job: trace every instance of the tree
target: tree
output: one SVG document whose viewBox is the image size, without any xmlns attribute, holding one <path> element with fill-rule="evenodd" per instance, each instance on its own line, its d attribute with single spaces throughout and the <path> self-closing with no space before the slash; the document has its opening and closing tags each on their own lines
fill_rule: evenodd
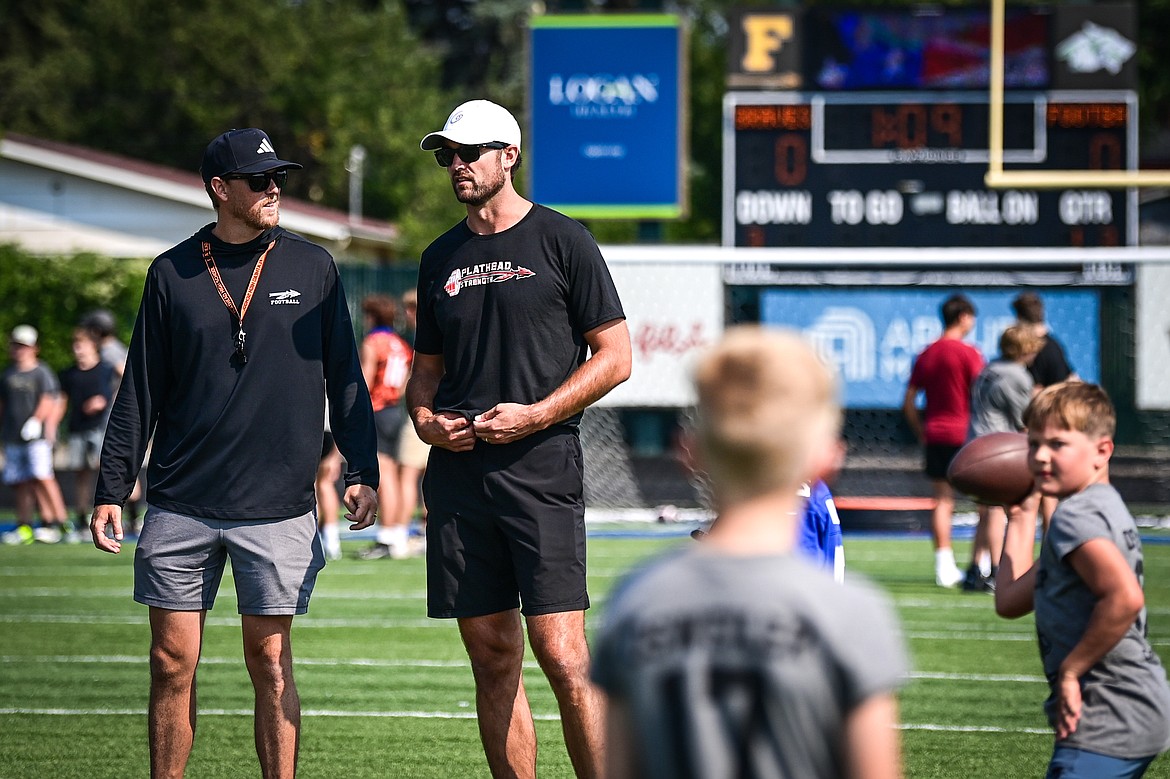
<svg viewBox="0 0 1170 779">
<path fill-rule="evenodd" d="M 428 240 L 456 219 L 458 210 L 437 179 L 433 160 L 418 149 L 418 140 L 446 115 L 451 102 L 439 86 L 439 59 L 413 37 L 399 3 L 388 2 L 372 7 L 357 0 L 308 0 L 253 4 L 214 0 L 192 6 L 139 0 L 46 0 L 3 5 L 0 13 L 0 127 L 195 171 L 207 141 L 227 128 L 257 126 L 269 132 L 283 157 L 303 163 L 306 171 L 289 179 L 288 194 L 344 209 L 348 198 L 347 157 L 356 143 L 368 150 L 364 203 L 366 215 L 396 222 L 403 234 L 402 253 L 415 257 Z"/>
<path fill-rule="evenodd" d="M 398 223 L 403 235 L 401 255 L 415 258 L 428 241 L 463 215 L 430 157 L 417 149 L 418 139 L 439 125 L 453 106 L 471 97 L 487 97 L 517 109 L 522 126 L 527 84 L 526 33 L 533 6 L 529 0 L 289 0 L 258 4 L 210 0 L 195 5 L 128 0 L 40 0 L 36 3 L 0 3 L 0 128 L 82 144 L 193 171 L 208 140 L 228 127 L 261 126 L 270 132 L 283 156 L 305 163 L 306 171 L 290 179 L 289 193 L 344 210 L 349 202 L 345 163 L 354 144 L 367 149 L 364 214 Z M 547 12 L 571 13 L 669 10 L 684 17 L 689 33 L 690 217 L 664 225 L 662 236 L 669 242 L 717 242 L 722 210 L 722 116 L 729 9 L 742 5 L 793 6 L 797 3 L 755 0 L 545 0 Z M 1170 32 L 1170 0 L 1143 0 L 1139 5 L 1142 138 L 1150 139 L 1170 121 L 1170 78 L 1163 41 Z M 589 225 L 602 241 L 635 241 L 639 225 L 615 221 Z M 889 0 L 856 0 L 852 5 L 889 7 Z M 827 5 L 829 0 L 809 0 L 808 5 Z"/>
</svg>

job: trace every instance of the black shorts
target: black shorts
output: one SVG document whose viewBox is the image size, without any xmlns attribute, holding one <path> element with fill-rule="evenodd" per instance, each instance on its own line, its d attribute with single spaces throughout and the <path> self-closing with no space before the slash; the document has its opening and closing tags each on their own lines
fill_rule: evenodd
<svg viewBox="0 0 1170 779">
<path fill-rule="evenodd" d="M 478 441 L 473 451 L 457 453 L 433 446 L 423 481 L 424 500 L 427 507 L 427 585 L 428 615 L 436 619 L 481 616 L 519 608 L 526 616 L 583 610 L 590 606 L 586 586 L 586 549 L 583 491 L 583 458 L 577 434 L 562 429 L 542 431 L 512 444 L 494 445 Z"/>
<path fill-rule="evenodd" d="M 945 480 L 950 463 L 961 447 L 941 444 L 926 444 L 925 449 L 925 472 L 932 480 Z"/>
<path fill-rule="evenodd" d="M 378 453 L 396 459 L 398 455 L 399 443 L 402 425 L 405 418 L 405 412 L 401 406 L 395 405 L 386 407 L 374 413 L 374 419 Z"/>
</svg>

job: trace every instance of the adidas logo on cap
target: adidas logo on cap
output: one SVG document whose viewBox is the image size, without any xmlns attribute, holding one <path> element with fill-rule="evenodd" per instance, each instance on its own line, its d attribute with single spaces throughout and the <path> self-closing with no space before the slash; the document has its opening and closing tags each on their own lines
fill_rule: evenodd
<svg viewBox="0 0 1170 779">
<path fill-rule="evenodd" d="M 234 173 L 247 174 L 279 169 L 301 169 L 301 164 L 277 158 L 273 145 L 266 133 L 256 128 L 232 129 L 222 134 L 212 141 L 206 149 L 200 170 L 205 184 L 210 182 L 212 178 Z"/>
</svg>

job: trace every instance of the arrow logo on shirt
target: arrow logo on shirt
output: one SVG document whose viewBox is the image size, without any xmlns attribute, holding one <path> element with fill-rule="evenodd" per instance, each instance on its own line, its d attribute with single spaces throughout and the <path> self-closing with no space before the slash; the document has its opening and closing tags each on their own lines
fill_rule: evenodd
<svg viewBox="0 0 1170 779">
<path fill-rule="evenodd" d="M 269 293 L 270 305 L 299 305 L 301 301 L 299 300 L 300 292 L 290 288 L 285 291 Z"/>
</svg>

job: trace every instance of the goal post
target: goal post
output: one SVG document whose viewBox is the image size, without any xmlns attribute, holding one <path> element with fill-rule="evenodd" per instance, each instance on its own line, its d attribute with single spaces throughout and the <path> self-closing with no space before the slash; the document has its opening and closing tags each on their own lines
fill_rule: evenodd
<svg viewBox="0 0 1170 779">
<path fill-rule="evenodd" d="M 1054 189 L 1072 187 L 1092 187 L 1110 189 L 1170 186 L 1170 171 L 1112 170 L 1004 170 L 1005 14 L 1005 0 L 991 0 L 989 65 L 989 149 L 988 168 L 985 178 L 986 186 L 994 188 L 1011 188 Z"/>
</svg>

